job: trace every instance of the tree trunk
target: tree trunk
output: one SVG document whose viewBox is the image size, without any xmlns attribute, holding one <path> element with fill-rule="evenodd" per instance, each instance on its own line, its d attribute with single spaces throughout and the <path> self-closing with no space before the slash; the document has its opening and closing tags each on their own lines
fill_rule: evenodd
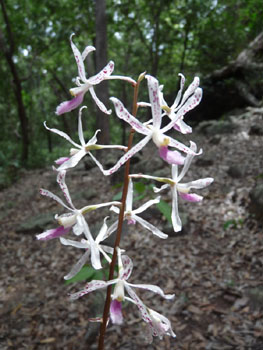
<svg viewBox="0 0 263 350">
<path fill-rule="evenodd" d="M 105 0 L 95 0 L 95 11 L 96 17 L 95 21 L 96 33 L 96 72 L 100 71 L 107 63 L 107 33 L 106 10 L 106 4 Z M 110 117 L 97 109 L 96 117 L 97 115 L 96 124 L 96 128 L 102 130 L 98 135 L 98 143 L 105 144 L 109 144 L 110 140 Z M 100 83 L 96 91 L 98 98 L 107 106 L 109 105 L 109 101 L 108 82 L 104 81 Z"/>
<path fill-rule="evenodd" d="M 13 38 L 13 34 L 11 28 L 4 2 L 4 0 L 0 0 L 1 4 L 2 12 L 5 24 L 6 24 L 8 41 L 9 48 L 5 43 L 4 36 L 0 30 L 0 45 L 2 52 L 3 52 L 8 64 L 13 78 L 14 92 L 16 99 L 18 115 L 21 127 L 22 143 L 22 152 L 21 156 L 22 164 L 26 164 L 28 159 L 29 141 L 28 124 L 28 120 L 22 96 L 22 89 L 21 80 L 17 71 L 16 66 L 13 60 L 13 56 L 15 48 L 15 43 Z"/>
</svg>

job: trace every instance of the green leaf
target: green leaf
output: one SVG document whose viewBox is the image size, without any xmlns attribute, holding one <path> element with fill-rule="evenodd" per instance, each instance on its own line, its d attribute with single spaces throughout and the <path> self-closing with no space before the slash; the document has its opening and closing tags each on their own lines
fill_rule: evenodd
<svg viewBox="0 0 263 350">
<path fill-rule="evenodd" d="M 134 188 L 136 192 L 140 194 L 144 193 L 146 189 L 146 185 L 142 182 L 137 182 L 135 183 L 134 184 Z"/>
<path fill-rule="evenodd" d="M 76 275 L 72 278 L 66 281 L 65 280 L 65 284 L 70 284 L 76 282 L 84 281 L 88 281 L 92 279 L 97 272 L 93 267 L 89 266 L 84 266 L 78 273 L 77 275 Z M 99 271 L 101 271 L 100 269 Z"/>
<path fill-rule="evenodd" d="M 113 198 L 113 201 L 117 201 L 122 199 L 122 191 L 118 192 Z"/>
<path fill-rule="evenodd" d="M 165 217 L 168 221 L 170 223 L 172 223 L 171 216 L 171 212 L 172 210 L 169 204 L 166 202 L 162 200 L 160 200 L 160 202 L 156 204 L 156 205 L 159 210 Z"/>
</svg>

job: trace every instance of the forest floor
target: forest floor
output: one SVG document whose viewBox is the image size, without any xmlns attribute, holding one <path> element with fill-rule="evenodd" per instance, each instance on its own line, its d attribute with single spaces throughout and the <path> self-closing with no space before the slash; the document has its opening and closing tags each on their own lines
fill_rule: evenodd
<svg viewBox="0 0 263 350">
<path fill-rule="evenodd" d="M 215 134 L 193 133 L 192 138 L 204 152 L 194 163 L 187 174 L 187 181 L 205 177 L 214 177 L 214 183 L 199 193 L 205 197 L 202 203 L 179 203 L 179 211 L 187 213 L 187 221 L 183 232 L 172 234 L 168 228 L 169 238 L 163 241 L 137 225 L 123 236 L 122 246 L 134 262 L 134 270 L 129 282 L 134 283 L 158 284 L 166 293 L 176 293 L 174 301 L 165 301 L 149 292 L 137 291 L 145 304 L 169 318 L 177 338 L 165 337 L 161 340 L 156 338 L 151 345 L 146 342 L 146 328 L 136 307 L 132 303 L 124 306 L 124 322 L 122 326 L 108 325 L 105 343 L 105 350 L 135 350 L 139 349 L 154 350 L 218 350 L 263 350 L 263 237 L 262 224 L 249 213 L 250 201 L 249 193 L 262 176 L 263 154 L 263 136 L 250 134 L 251 127 L 258 125 L 262 127 L 263 119 L 262 111 L 249 110 L 229 119 L 233 128 Z M 82 289 L 83 282 L 65 285 L 63 277 L 83 253 L 75 248 L 62 246 L 58 240 L 42 242 L 36 240 L 35 235 L 47 228 L 36 224 L 31 227 L 28 223 L 41 218 L 46 214 L 51 228 L 57 225 L 51 217 L 62 210 L 56 202 L 40 196 L 38 188 L 43 187 L 61 196 L 53 171 L 49 168 L 40 170 L 24 171 L 18 181 L 0 193 L 1 244 L 0 249 L 1 262 L 0 289 L 0 350 L 8 350 L 53 350 L 57 349 L 72 350 L 96 350 L 96 324 L 87 322 L 89 317 L 98 316 L 103 293 L 95 292 L 74 302 L 68 301 L 68 293 Z M 120 189 L 113 186 L 109 178 L 100 180 L 100 172 L 96 167 L 86 171 L 81 167 L 67 174 L 67 183 L 76 207 L 110 200 Z M 96 211 L 86 217 L 92 230 L 99 230 L 103 218 L 108 214 L 107 209 Z M 166 219 L 156 210 L 151 210 L 146 218 L 166 233 Z M 152 163 L 154 148 L 148 147 L 143 153 L 143 159 Z M 162 164 L 160 170 L 169 176 L 169 167 Z M 170 199 L 168 192 L 164 194 L 165 201 Z M 147 195 L 141 202 L 148 200 Z"/>
</svg>

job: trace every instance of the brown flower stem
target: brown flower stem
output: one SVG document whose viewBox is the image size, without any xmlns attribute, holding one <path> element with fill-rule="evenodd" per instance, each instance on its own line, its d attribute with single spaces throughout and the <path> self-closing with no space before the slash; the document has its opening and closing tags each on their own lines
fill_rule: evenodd
<svg viewBox="0 0 263 350">
<path fill-rule="evenodd" d="M 108 280 L 112 280 L 114 276 L 114 272 L 117 258 L 117 246 L 118 248 L 120 243 L 121 237 L 122 229 L 124 218 L 125 207 L 129 181 L 129 177 L 130 159 L 125 163 L 125 170 L 124 181 L 121 205 L 118 222 L 117 232 L 114 246 L 114 250 L 110 267 L 109 276 Z M 107 289 L 107 293 L 104 307 L 103 318 L 100 329 L 100 333 L 98 345 L 98 350 L 104 350 L 104 341 L 107 323 L 109 314 L 111 299 L 112 286 L 110 285 Z M 132 115 L 136 116 L 138 106 L 137 105 L 138 95 L 138 91 L 140 83 L 144 76 L 141 75 L 138 80 L 134 88 L 133 106 Z M 131 150 L 133 138 L 135 131 L 131 128 L 128 141 L 127 151 Z"/>
</svg>

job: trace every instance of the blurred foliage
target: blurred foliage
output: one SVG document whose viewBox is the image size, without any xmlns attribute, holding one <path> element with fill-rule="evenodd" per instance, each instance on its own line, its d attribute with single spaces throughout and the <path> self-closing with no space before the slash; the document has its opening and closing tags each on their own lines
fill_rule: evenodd
<svg viewBox="0 0 263 350">
<path fill-rule="evenodd" d="M 77 111 L 56 117 L 54 113 L 56 106 L 63 101 L 69 99 L 68 89 L 74 86 L 74 79 L 77 74 L 77 68 L 69 43 L 70 33 L 75 33 L 74 41 L 81 51 L 87 45 L 95 45 L 94 1 L 50 0 L 39 2 L 28 0 L 4 0 L 15 45 L 14 61 L 22 84 L 22 93 L 23 101 L 29 121 L 29 160 L 27 164 L 21 164 L 21 132 L 15 96 L 13 78 L 4 56 L 0 55 L 0 76 L 2 81 L 0 99 L 1 130 L 0 149 L 0 169 L 7 182 L 14 181 L 11 174 L 21 167 L 43 167 L 51 160 L 57 159 L 53 152 L 60 156 L 67 155 L 68 145 L 56 135 L 48 135 L 48 131 L 43 126 L 43 121 L 47 121 L 48 125 L 69 132 L 73 138 L 76 134 L 77 122 Z M 136 79 L 141 72 L 146 71 L 157 76 L 161 83 L 165 85 L 165 94 L 175 96 L 178 84 L 177 74 L 182 71 L 190 82 L 194 74 L 202 76 L 226 64 L 236 56 L 263 28 L 262 20 L 263 16 L 262 0 L 224 0 L 220 1 L 184 0 L 173 1 L 165 0 L 107 0 L 108 45 L 108 57 L 115 62 L 115 74 L 129 75 Z M 130 109 L 133 91 L 127 83 L 117 81 L 109 81 L 110 95 L 118 97 Z M 94 132 L 95 120 L 95 107 L 88 93 L 84 102 L 88 107 L 83 125 L 90 135 Z M 111 139 L 114 144 L 122 142 L 121 123 L 116 123 L 116 116 L 111 115 Z M 95 54 L 91 53 L 88 59 L 88 75 L 95 74 Z M 6 25 L 2 19 L 0 26 L 5 46 L 9 45 Z M 147 89 L 144 81 L 140 93 L 140 100 L 147 100 Z"/>
</svg>

